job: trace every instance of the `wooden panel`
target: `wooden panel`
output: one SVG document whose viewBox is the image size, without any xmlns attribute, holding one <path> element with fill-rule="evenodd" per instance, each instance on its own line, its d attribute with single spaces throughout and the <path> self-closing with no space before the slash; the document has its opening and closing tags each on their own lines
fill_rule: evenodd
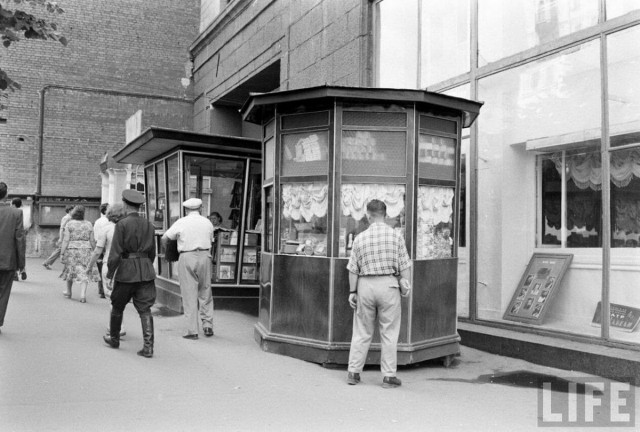
<svg viewBox="0 0 640 432">
<path fill-rule="evenodd" d="M 301 256 L 275 255 L 273 272 L 271 332 L 280 334 L 301 337 L 321 341 L 328 341 L 328 322 L 330 271 L 330 259 Z"/>
<path fill-rule="evenodd" d="M 424 341 L 435 338 L 456 334 L 456 312 L 457 266 L 458 258 L 433 260 L 419 261 L 413 261 L 414 267 L 413 273 L 414 283 L 413 288 L 412 343 Z"/>
<path fill-rule="evenodd" d="M 353 315 L 353 311 L 348 302 L 349 291 L 348 272 L 346 268 L 349 259 L 344 258 L 334 260 L 335 265 L 334 272 L 335 277 L 334 282 L 334 292 L 333 321 L 332 325 L 333 331 L 333 338 L 332 342 L 345 342 L 350 343 L 352 335 Z M 402 298 L 402 315 L 401 328 L 399 338 L 399 343 L 408 343 L 408 298 Z M 373 340 L 373 343 L 380 343 L 379 333 L 376 327 Z"/>
<path fill-rule="evenodd" d="M 271 302 L 272 280 L 272 266 L 273 254 L 261 253 L 260 262 L 260 268 L 259 273 L 260 281 L 259 320 L 265 329 L 270 330 L 270 312 Z"/>
</svg>

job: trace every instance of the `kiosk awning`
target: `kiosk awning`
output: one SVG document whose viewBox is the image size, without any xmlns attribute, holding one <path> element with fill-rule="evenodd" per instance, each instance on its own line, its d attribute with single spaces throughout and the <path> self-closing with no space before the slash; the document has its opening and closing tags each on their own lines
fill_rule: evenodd
<svg viewBox="0 0 640 432">
<path fill-rule="evenodd" d="M 206 152 L 261 157 L 261 141 L 256 139 L 220 135 L 202 134 L 187 131 L 154 127 L 149 127 L 140 135 L 113 155 L 115 161 L 122 163 L 142 165 L 172 151 L 179 149 Z"/>
</svg>

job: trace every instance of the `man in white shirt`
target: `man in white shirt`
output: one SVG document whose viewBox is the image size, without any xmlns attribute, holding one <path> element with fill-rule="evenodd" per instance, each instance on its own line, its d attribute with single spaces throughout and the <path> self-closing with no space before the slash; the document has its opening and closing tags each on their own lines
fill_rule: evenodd
<svg viewBox="0 0 640 432">
<path fill-rule="evenodd" d="M 183 337 L 189 339 L 198 339 L 198 312 L 201 321 L 204 335 L 208 337 L 213 336 L 213 301 L 211 287 L 211 251 L 214 229 L 212 223 L 205 217 L 199 214 L 203 202 L 195 197 L 183 202 L 186 215 L 178 220 L 166 231 L 161 240 L 164 249 L 168 240 L 177 240 L 177 248 L 180 254 L 178 262 L 178 275 L 186 324 L 186 332 Z"/>
<path fill-rule="evenodd" d="M 108 208 L 108 204 L 103 202 L 100 206 L 101 217 L 95 221 L 93 229 L 94 239 L 98 239 L 107 226 L 109 226 L 110 222 L 106 216 Z M 99 294 L 101 298 L 106 298 L 104 292 L 102 276 L 102 271 L 103 259 L 105 251 L 104 250 L 96 262 L 96 263 L 100 276 L 100 280 L 98 283 Z"/>
</svg>

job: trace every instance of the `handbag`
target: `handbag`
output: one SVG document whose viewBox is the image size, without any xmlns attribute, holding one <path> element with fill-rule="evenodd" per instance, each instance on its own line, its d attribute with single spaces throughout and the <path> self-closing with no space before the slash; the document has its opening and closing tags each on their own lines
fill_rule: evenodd
<svg viewBox="0 0 640 432">
<path fill-rule="evenodd" d="M 177 240 L 168 240 L 165 247 L 164 256 L 166 261 L 169 262 L 175 262 L 179 260 L 179 255 L 180 255 L 177 248 Z"/>
</svg>

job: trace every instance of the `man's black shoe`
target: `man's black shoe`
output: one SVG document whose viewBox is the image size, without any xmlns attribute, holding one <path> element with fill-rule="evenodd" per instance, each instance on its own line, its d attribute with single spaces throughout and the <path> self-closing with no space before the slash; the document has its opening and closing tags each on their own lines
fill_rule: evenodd
<svg viewBox="0 0 640 432">
<path fill-rule="evenodd" d="M 184 335 L 183 338 L 192 340 L 196 340 L 198 339 L 198 335 L 196 334 L 186 334 L 188 335 Z"/>
<path fill-rule="evenodd" d="M 393 388 L 401 386 L 401 380 L 394 376 L 390 377 L 384 377 L 382 387 L 385 388 Z"/>
<path fill-rule="evenodd" d="M 355 373 L 349 372 L 348 374 L 347 383 L 350 385 L 355 385 L 359 383 L 360 381 L 360 375 L 359 373 Z"/>
<path fill-rule="evenodd" d="M 208 327 L 203 329 L 204 333 L 204 334 L 206 337 L 210 337 L 214 335 L 213 329 Z"/>
<path fill-rule="evenodd" d="M 22 280 L 26 280 L 27 278 L 27 273 L 24 271 L 22 271 L 21 274 L 21 278 Z"/>
</svg>

